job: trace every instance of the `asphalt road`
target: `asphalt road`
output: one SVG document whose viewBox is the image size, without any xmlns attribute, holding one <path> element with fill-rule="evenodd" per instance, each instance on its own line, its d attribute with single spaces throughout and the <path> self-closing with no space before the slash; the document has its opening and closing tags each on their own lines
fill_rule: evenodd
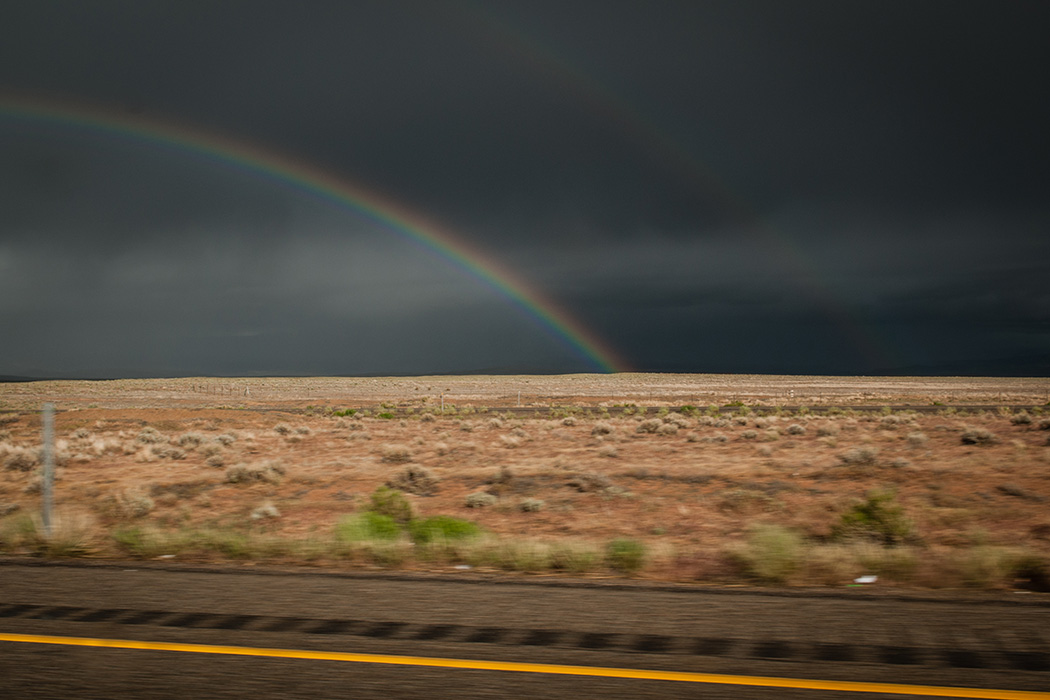
<svg viewBox="0 0 1050 700">
<path fill-rule="evenodd" d="M 264 572 L 165 570 L 126 566 L 29 566 L 9 562 L 0 564 L 0 634 L 136 640 L 174 643 L 597 667 L 995 689 L 1050 691 L 1050 598 L 1012 594 L 971 600 L 885 594 L 863 588 L 814 593 L 606 585 L 584 586 L 528 580 L 439 579 Z M 535 697 L 540 698 L 794 698 L 891 697 L 887 693 L 751 687 L 703 682 L 577 676 L 548 673 L 415 666 L 297 658 L 270 658 L 177 651 L 99 648 L 0 640 L 0 697 L 7 698 L 447 698 Z"/>
</svg>

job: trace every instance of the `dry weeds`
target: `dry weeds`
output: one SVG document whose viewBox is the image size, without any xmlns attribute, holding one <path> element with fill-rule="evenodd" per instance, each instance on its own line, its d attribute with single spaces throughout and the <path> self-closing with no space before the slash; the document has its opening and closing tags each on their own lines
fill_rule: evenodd
<svg viewBox="0 0 1050 700">
<path fill-rule="evenodd" d="M 617 383 L 603 379 L 537 378 L 537 384 L 574 388 L 578 408 L 541 406 L 522 412 L 460 396 L 443 414 L 426 395 L 435 379 L 349 380 L 251 380 L 288 396 L 310 396 L 310 412 L 299 398 L 262 405 L 264 390 L 251 389 L 255 407 L 183 408 L 173 379 L 166 408 L 88 408 L 89 402 L 104 405 L 161 402 L 149 383 L 127 382 L 123 387 L 54 383 L 29 389 L 60 391 L 57 429 L 67 461 L 55 494 L 60 506 L 91 514 L 93 532 L 88 549 L 98 556 L 135 552 L 177 552 L 180 559 L 255 556 L 328 561 L 330 566 L 395 565 L 427 568 L 462 563 L 519 571 L 553 570 L 581 573 L 608 570 L 606 543 L 624 539 L 644 544 L 646 555 L 639 575 L 687 580 L 726 580 L 742 576 L 788 584 L 817 583 L 837 585 L 867 572 L 901 585 L 998 587 L 1029 580 L 1050 557 L 1050 520 L 1044 511 L 1050 494 L 1050 461 L 1044 409 L 1015 412 L 969 410 L 803 413 L 756 402 L 745 413 L 710 407 L 699 390 L 687 402 L 642 398 L 637 376 L 630 394 L 601 393 Z M 343 516 L 366 509 L 370 495 L 383 483 L 402 489 L 421 518 L 450 514 L 477 522 L 487 533 L 482 539 L 432 551 L 399 540 L 341 550 L 326 539 Z M 26 515 L 37 512 L 39 419 L 22 411 L 29 395 L 0 384 L 2 408 L 18 405 L 21 411 L 2 413 L 0 504 L 16 509 L 0 518 L 0 550 L 40 551 L 40 539 L 24 533 Z M 873 490 L 890 490 L 914 529 L 915 540 L 893 545 L 832 541 L 842 515 Z M 514 379 L 453 378 L 442 389 L 471 386 L 478 396 L 497 398 L 490 387 L 513 386 Z M 906 386 L 911 396 L 954 384 L 889 381 L 873 403 Z M 364 395 L 391 403 L 342 415 L 348 397 Z M 988 383 L 973 379 L 973 394 L 954 388 L 956 399 L 972 403 L 989 398 Z M 666 397 L 675 378 L 655 377 L 653 396 Z M 784 529 L 789 536 L 756 535 L 756 527 Z M 370 388 L 325 399 L 340 387 Z M 783 549 L 794 552 L 792 563 L 776 564 Z M 744 380 L 736 399 L 755 387 Z M 262 514 L 271 505 L 280 517 Z"/>
</svg>

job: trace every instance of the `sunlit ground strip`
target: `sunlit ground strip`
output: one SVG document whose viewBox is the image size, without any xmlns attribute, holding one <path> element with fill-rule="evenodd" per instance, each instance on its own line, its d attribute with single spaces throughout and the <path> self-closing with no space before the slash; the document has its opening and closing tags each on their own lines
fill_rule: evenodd
<svg viewBox="0 0 1050 700">
<path fill-rule="evenodd" d="M 553 674 L 594 677 L 669 681 L 742 686 L 895 694 L 917 696 L 968 698 L 983 698 L 991 700 L 1050 700 L 1050 692 L 934 686 L 716 674 L 621 668 L 612 668 L 467 659 L 438 658 L 324 651 L 230 646 L 110 639 L 0 633 L 0 641 L 40 644 L 159 651 L 167 651 L 242 656 L 386 664 L 391 665 Z"/>
</svg>

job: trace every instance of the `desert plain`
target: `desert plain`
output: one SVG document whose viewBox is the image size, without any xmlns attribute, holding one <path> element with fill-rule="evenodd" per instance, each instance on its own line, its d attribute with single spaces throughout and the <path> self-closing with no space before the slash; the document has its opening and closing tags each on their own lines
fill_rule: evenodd
<svg viewBox="0 0 1050 700">
<path fill-rule="evenodd" d="M 1050 380 L 1035 378 L 889 378 L 635 374 L 607 375 L 394 377 L 390 378 L 200 378 L 0 383 L 0 555 L 266 566 L 498 575 L 624 577 L 702 584 L 845 586 L 860 580 L 887 587 L 1037 591 L 1050 589 Z M 41 523 L 41 408 L 54 405 L 57 471 L 51 531 Z"/>
</svg>

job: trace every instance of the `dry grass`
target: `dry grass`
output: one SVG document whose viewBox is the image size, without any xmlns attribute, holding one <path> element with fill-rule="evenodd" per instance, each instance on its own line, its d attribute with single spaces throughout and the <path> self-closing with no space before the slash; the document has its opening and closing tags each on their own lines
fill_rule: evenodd
<svg viewBox="0 0 1050 700">
<path fill-rule="evenodd" d="M 439 567 L 458 562 L 510 571 L 612 572 L 605 547 L 614 540 L 640 541 L 647 553 L 636 575 L 684 580 L 753 580 L 838 585 L 866 572 L 898 585 L 999 587 L 1020 584 L 1050 556 L 1050 520 L 1044 512 L 1050 493 L 1050 455 L 1041 413 L 991 412 L 801 414 L 755 404 L 743 415 L 692 398 L 698 409 L 673 410 L 685 403 L 638 405 L 620 414 L 621 397 L 603 399 L 609 411 L 583 401 L 581 410 L 493 411 L 466 399 L 442 413 L 409 392 L 385 406 L 343 415 L 314 397 L 310 413 L 293 404 L 258 412 L 230 408 L 86 409 L 58 412 L 58 427 L 68 459 L 55 493 L 60 505 L 91 512 L 102 535 L 92 545 L 97 556 L 129 551 L 111 536 L 119 529 L 139 553 L 176 549 L 180 558 L 259 557 L 287 561 L 303 557 L 337 566 Z M 328 538 L 340 519 L 368 508 L 369 495 L 384 483 L 402 490 L 419 518 L 446 515 L 475 520 L 488 534 L 470 543 L 423 548 L 403 539 L 372 544 L 334 545 Z M 842 516 L 870 491 L 892 489 L 915 538 L 892 542 L 834 540 Z M 2 471 L 0 505 L 21 507 L 2 522 L 12 532 L 11 520 L 36 510 L 37 464 Z M 34 454 L 39 444 L 39 421 L 22 414 L 4 424 L 0 455 Z M 998 436 L 998 440 L 966 444 L 962 438 L 972 429 Z M 4 535 L 3 548 L 31 550 L 27 539 Z M 785 536 L 757 535 L 758 528 L 779 528 L 795 534 L 797 548 Z M 798 555 L 777 574 L 779 550 Z M 134 508 L 135 495 L 153 500 L 153 508 Z M 270 504 L 280 517 L 262 514 Z"/>
</svg>

